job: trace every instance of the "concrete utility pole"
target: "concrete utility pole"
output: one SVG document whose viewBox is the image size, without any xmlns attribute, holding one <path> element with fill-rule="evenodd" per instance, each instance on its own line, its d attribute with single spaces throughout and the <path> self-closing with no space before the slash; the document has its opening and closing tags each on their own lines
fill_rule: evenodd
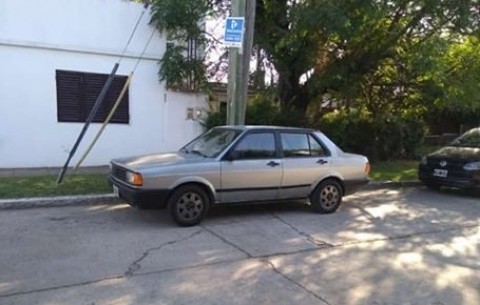
<svg viewBox="0 0 480 305">
<path fill-rule="evenodd" d="M 242 48 L 230 48 L 229 59 L 229 69 L 227 93 L 227 124 L 232 125 L 241 125 L 245 124 L 245 116 L 247 100 L 248 88 L 249 71 L 253 41 L 255 14 L 256 0 L 232 0 L 231 17 L 241 17 L 245 16 L 245 33 Z"/>
</svg>

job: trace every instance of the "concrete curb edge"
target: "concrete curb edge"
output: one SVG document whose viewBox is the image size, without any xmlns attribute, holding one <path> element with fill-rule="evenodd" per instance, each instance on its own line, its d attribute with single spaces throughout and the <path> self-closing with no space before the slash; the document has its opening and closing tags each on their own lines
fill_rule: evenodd
<svg viewBox="0 0 480 305">
<path fill-rule="evenodd" d="M 362 189 L 373 189 L 392 188 L 403 188 L 414 187 L 418 187 L 423 185 L 421 181 L 417 180 L 413 180 L 409 181 L 389 181 L 377 182 L 373 181 L 363 187 Z"/>
<path fill-rule="evenodd" d="M 96 195 L 87 195 L 65 196 L 43 197 L 30 198 L 10 199 L 0 199 L 0 210 L 9 209 L 20 209 L 44 207 L 55 207 L 79 205 L 115 204 L 124 203 L 124 201 L 116 197 L 112 194 L 100 194 Z"/>
</svg>

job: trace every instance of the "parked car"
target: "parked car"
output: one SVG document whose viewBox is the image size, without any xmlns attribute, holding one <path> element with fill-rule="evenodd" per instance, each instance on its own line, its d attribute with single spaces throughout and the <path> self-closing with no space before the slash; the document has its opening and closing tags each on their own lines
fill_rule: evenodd
<svg viewBox="0 0 480 305">
<path fill-rule="evenodd" d="M 309 199 L 313 210 L 320 213 L 332 213 L 340 206 L 343 196 L 353 193 L 359 186 L 367 183 L 370 166 L 367 158 L 360 155 L 345 153 L 321 132 L 309 129 L 262 126 L 225 126 L 213 128 L 186 145 L 177 152 L 156 154 L 112 160 L 109 179 L 113 185 L 114 192 L 133 206 L 142 207 L 153 204 L 159 207 L 167 207 L 173 219 L 178 225 L 187 226 L 198 224 L 212 205 L 227 203 L 258 202 L 267 202 L 297 199 Z"/>
<path fill-rule="evenodd" d="M 432 189 L 438 189 L 443 186 L 461 188 L 476 188 L 480 186 L 480 127 L 469 130 L 446 146 L 424 157 L 419 166 L 418 175 L 423 184 Z"/>
</svg>

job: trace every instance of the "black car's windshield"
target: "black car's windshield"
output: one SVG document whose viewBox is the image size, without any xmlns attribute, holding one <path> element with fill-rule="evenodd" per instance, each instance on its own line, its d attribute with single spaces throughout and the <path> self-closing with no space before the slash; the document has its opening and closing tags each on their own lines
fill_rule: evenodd
<svg viewBox="0 0 480 305">
<path fill-rule="evenodd" d="M 224 128 L 215 128 L 208 131 L 180 149 L 181 152 L 189 154 L 194 154 L 199 155 L 205 157 L 215 157 L 222 152 L 225 148 L 231 144 L 236 137 L 240 134 L 239 130 L 228 129 Z"/>
<path fill-rule="evenodd" d="M 468 131 L 458 138 L 454 140 L 451 144 L 452 146 L 471 147 L 480 147 L 480 128 L 475 128 Z"/>
</svg>

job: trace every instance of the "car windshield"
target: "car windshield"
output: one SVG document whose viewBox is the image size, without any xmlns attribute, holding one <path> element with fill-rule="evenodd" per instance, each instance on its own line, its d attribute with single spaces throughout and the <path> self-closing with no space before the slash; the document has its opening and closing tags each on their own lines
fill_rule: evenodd
<svg viewBox="0 0 480 305">
<path fill-rule="evenodd" d="M 240 131 L 231 129 L 221 128 L 213 128 L 208 131 L 197 138 L 182 148 L 181 147 L 180 152 L 190 154 L 196 154 L 205 157 L 215 157 L 223 151 L 226 147 L 230 145 L 233 141 L 240 133 Z"/>
<path fill-rule="evenodd" d="M 451 143 L 452 146 L 471 147 L 480 147 L 480 126 L 479 128 L 475 128 L 468 131 L 455 140 Z"/>
</svg>

